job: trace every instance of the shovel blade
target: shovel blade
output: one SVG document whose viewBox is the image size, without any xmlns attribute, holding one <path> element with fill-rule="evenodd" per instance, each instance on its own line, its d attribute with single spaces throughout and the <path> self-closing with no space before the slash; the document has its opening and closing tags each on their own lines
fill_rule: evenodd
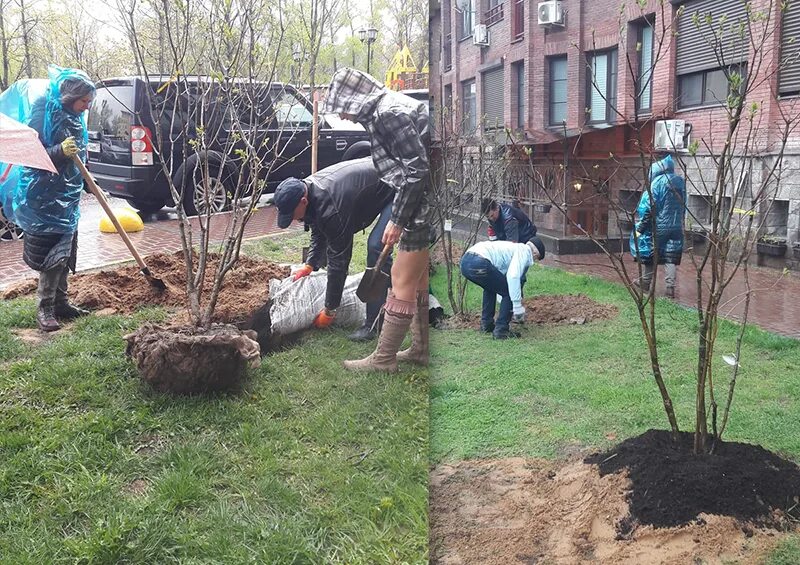
<svg viewBox="0 0 800 565">
<path fill-rule="evenodd" d="M 360 282 L 356 292 L 357 297 L 363 302 L 366 303 L 377 301 L 383 297 L 389 285 L 389 275 L 375 268 L 371 268 L 366 270 Z"/>
</svg>

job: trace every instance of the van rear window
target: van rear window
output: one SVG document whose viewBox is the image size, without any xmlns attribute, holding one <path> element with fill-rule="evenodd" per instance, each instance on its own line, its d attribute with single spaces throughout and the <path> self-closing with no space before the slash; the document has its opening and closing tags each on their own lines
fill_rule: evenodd
<svg viewBox="0 0 800 565">
<path fill-rule="evenodd" d="M 89 132 L 96 132 L 108 136 L 127 138 L 130 134 L 130 128 L 133 122 L 134 104 L 134 85 L 119 85 L 117 86 L 102 86 L 98 88 L 96 96 L 89 111 L 87 123 Z"/>
</svg>

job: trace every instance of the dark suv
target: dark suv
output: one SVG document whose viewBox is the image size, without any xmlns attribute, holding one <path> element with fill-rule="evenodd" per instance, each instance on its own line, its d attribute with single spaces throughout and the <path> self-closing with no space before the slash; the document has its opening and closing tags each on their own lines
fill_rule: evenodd
<svg viewBox="0 0 800 565">
<path fill-rule="evenodd" d="M 170 141 L 180 139 L 181 131 L 197 132 L 197 126 L 189 116 L 200 115 L 186 110 L 183 105 L 191 107 L 193 95 L 173 96 L 169 89 L 179 87 L 168 77 L 150 77 L 148 82 L 142 77 L 109 78 L 98 83 L 97 95 L 88 114 L 89 146 L 88 167 L 100 186 L 112 195 L 126 199 L 133 206 L 146 214 L 174 204 L 161 164 L 154 157 L 154 145 L 157 141 L 155 116 L 160 116 L 161 140 L 160 154 L 172 157 L 172 175 L 177 187 L 184 186 L 184 208 L 191 215 L 204 208 L 203 183 L 197 178 L 198 158 L 194 151 L 185 151 L 184 144 Z M 212 170 L 210 207 L 216 212 L 230 206 L 229 198 L 236 178 L 236 134 L 230 123 L 230 111 L 238 112 L 239 124 L 254 116 L 272 116 L 258 126 L 266 143 L 259 143 L 259 158 L 268 159 L 280 154 L 267 179 L 267 191 L 272 191 L 279 182 L 290 176 L 302 178 L 311 173 L 311 147 L 313 108 L 308 99 L 290 85 L 261 83 L 258 97 L 257 108 L 251 101 L 234 109 L 223 107 L 212 96 L 210 106 L 203 111 L 205 129 L 215 129 L 207 150 L 210 170 L 216 163 L 232 163 L 224 175 Z M 361 126 L 340 120 L 337 116 L 321 115 L 318 150 L 318 168 L 369 155 L 370 148 L 367 134 Z M 193 91 L 192 81 L 180 82 Z M 199 92 L 202 79 L 194 78 Z"/>
</svg>

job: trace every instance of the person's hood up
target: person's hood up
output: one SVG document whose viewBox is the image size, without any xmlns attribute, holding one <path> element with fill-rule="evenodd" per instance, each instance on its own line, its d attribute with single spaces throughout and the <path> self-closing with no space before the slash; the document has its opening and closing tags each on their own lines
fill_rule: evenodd
<svg viewBox="0 0 800 565">
<path fill-rule="evenodd" d="M 359 122 L 366 121 L 379 101 L 388 90 L 379 81 L 366 73 L 352 68 L 343 68 L 336 72 L 331 81 L 325 101 L 325 112 L 350 114 L 356 116 Z"/>
<path fill-rule="evenodd" d="M 58 93 L 58 97 L 53 96 L 53 101 L 64 110 L 71 112 L 71 106 L 75 101 L 88 95 L 94 96 L 96 92 L 96 88 L 94 83 L 85 72 L 77 69 L 62 68 L 52 64 L 48 66 L 48 74 L 51 84 L 51 93 Z"/>
<path fill-rule="evenodd" d="M 650 170 L 650 178 L 651 184 L 655 179 L 655 178 L 663 174 L 674 174 L 675 166 L 673 159 L 671 155 L 667 155 L 666 157 L 652 164 Z"/>
</svg>

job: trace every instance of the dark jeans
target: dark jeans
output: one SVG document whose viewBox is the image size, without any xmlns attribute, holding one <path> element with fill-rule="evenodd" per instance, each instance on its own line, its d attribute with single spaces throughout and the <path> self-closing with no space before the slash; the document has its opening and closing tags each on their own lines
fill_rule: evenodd
<svg viewBox="0 0 800 565">
<path fill-rule="evenodd" d="M 392 206 L 391 201 L 382 211 L 376 224 L 369 235 L 367 245 L 367 267 L 373 267 L 377 262 L 379 256 L 383 249 L 382 236 L 391 216 Z M 371 302 L 366 305 L 366 316 L 365 325 L 371 326 L 379 314 L 381 308 L 386 300 L 385 296 L 380 300 L 375 302 Z M 387 273 L 391 278 L 391 267 L 394 261 L 391 254 L 386 259 L 381 269 L 382 272 Z"/>
<path fill-rule="evenodd" d="M 490 261 L 472 252 L 468 252 L 463 255 L 461 262 L 461 272 L 465 278 L 483 288 L 483 296 L 481 320 L 482 326 L 486 327 L 494 322 L 496 296 L 500 294 L 502 298 L 494 332 L 496 334 L 508 331 L 513 310 L 506 278 Z"/>
</svg>

